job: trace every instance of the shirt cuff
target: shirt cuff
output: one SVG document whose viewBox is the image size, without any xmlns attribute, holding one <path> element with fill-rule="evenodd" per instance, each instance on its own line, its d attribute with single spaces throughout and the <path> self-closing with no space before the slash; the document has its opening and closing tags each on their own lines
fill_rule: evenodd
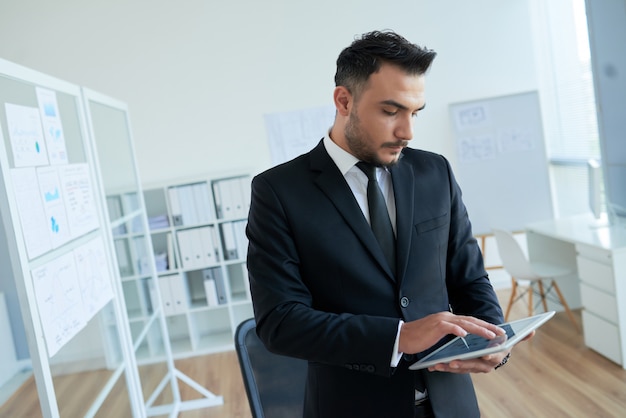
<svg viewBox="0 0 626 418">
<path fill-rule="evenodd" d="M 397 333 L 395 341 L 391 358 L 391 362 L 390 364 L 393 368 L 397 367 L 402 357 L 403 353 L 398 351 L 399 347 L 399 343 L 400 335 L 401 328 L 404 323 L 401 319 L 398 324 Z"/>
</svg>

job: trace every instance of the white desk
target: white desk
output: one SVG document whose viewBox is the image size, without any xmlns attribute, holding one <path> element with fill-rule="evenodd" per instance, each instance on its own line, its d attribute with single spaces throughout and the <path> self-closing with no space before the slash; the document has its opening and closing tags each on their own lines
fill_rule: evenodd
<svg viewBox="0 0 626 418">
<path fill-rule="evenodd" d="M 573 217 L 534 223 L 527 226 L 527 235 L 529 256 L 530 260 L 559 262 L 575 268 L 579 281 L 571 280 L 565 296 L 572 308 L 583 307 L 582 316 L 584 337 L 586 345 L 625 368 L 626 352 L 626 227 L 622 225 L 610 227 L 595 227 L 592 216 L 582 215 Z"/>
</svg>

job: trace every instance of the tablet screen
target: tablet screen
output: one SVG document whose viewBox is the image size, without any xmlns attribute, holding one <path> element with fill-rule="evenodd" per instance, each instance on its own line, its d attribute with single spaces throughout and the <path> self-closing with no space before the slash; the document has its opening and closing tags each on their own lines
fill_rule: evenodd
<svg viewBox="0 0 626 418">
<path fill-rule="evenodd" d="M 554 315 L 555 311 L 551 311 L 545 313 L 499 325 L 499 326 L 505 330 L 506 334 L 490 340 L 473 334 L 468 334 L 464 339 L 456 337 L 409 367 L 410 369 L 415 370 L 428 367 L 438 363 L 446 363 L 456 359 L 466 359 L 480 357 L 492 353 L 508 349 L 520 341 L 535 329 L 539 327 Z"/>
<path fill-rule="evenodd" d="M 490 340 L 473 334 L 468 334 L 465 338 L 466 345 L 461 338 L 456 338 L 448 343 L 443 350 L 437 351 L 428 356 L 428 361 L 463 355 L 469 352 L 480 350 L 497 346 L 503 344 L 508 339 L 513 337 L 516 334 L 510 324 L 505 324 L 501 326 L 506 332 L 506 335 L 498 336 L 495 338 Z"/>
</svg>

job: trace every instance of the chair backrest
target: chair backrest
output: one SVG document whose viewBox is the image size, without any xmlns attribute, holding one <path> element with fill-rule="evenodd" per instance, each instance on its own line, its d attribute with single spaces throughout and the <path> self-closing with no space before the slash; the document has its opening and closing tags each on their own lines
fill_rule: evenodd
<svg viewBox="0 0 626 418">
<path fill-rule="evenodd" d="M 499 253 L 504 268 L 513 278 L 520 280 L 533 280 L 539 278 L 532 270 L 530 263 L 519 243 L 511 232 L 505 230 L 493 228 L 493 231 Z"/>
<path fill-rule="evenodd" d="M 253 418 L 289 418 L 302 416 L 303 412 L 304 395 L 307 370 L 307 361 L 275 354 L 268 351 L 256 334 L 256 324 L 253 318 L 241 322 L 235 332 L 235 344 L 245 388 Z"/>
</svg>

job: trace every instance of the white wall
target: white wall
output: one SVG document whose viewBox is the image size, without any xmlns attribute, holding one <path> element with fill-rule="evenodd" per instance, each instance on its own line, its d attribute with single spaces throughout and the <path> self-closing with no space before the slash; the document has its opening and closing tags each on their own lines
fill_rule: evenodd
<svg viewBox="0 0 626 418">
<path fill-rule="evenodd" d="M 129 103 L 141 176 L 144 183 L 241 168 L 257 172 L 270 166 L 263 114 L 331 104 L 335 58 L 358 34 L 375 29 L 392 28 L 412 41 L 435 49 L 439 54 L 427 81 L 427 110 L 419 120 L 413 146 L 445 153 L 455 165 L 455 149 L 447 111 L 450 103 L 537 89 L 529 8 L 530 0 L 398 0 L 390 3 L 377 0 L 317 0 L 306 2 L 287 0 L 255 1 L 167 0 L 0 0 L 0 57 L 77 84 L 83 85 Z"/>
</svg>

